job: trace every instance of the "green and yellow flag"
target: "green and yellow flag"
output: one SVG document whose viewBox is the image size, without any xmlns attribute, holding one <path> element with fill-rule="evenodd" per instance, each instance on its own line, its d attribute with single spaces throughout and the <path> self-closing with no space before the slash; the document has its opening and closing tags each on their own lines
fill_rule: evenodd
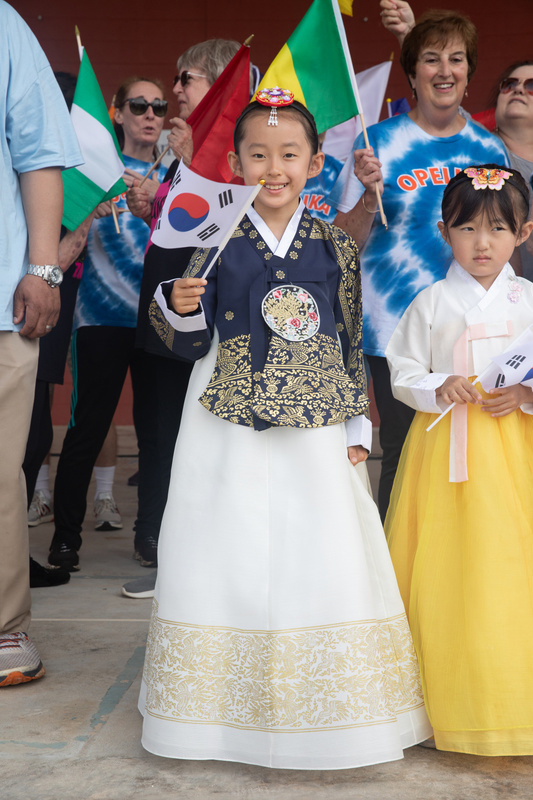
<svg viewBox="0 0 533 800">
<path fill-rule="evenodd" d="M 265 73 L 259 89 L 277 86 L 291 90 L 297 100 L 303 103 L 315 117 L 318 131 L 322 132 L 358 114 L 357 90 L 354 73 L 339 6 L 339 0 L 315 0 L 304 17 Z M 350 0 L 341 0 L 344 6 L 351 6 Z"/>
</svg>

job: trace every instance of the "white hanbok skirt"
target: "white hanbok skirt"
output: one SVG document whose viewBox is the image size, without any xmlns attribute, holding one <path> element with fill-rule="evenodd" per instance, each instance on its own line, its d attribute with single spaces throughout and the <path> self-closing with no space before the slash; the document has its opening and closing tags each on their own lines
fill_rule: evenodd
<svg viewBox="0 0 533 800">
<path fill-rule="evenodd" d="M 139 705 L 144 717 L 142 745 L 153 754 L 175 758 L 229 760 L 271 767 L 305 769 L 341 769 L 400 759 L 404 749 L 430 736 L 414 649 L 377 509 L 357 471 L 347 459 L 344 424 L 315 429 L 271 428 L 262 432 L 221 420 L 203 408 L 197 400 L 211 377 L 218 343 L 214 340 L 209 354 L 194 366 L 175 452 L 169 495 L 159 539 L 158 574 Z"/>
</svg>

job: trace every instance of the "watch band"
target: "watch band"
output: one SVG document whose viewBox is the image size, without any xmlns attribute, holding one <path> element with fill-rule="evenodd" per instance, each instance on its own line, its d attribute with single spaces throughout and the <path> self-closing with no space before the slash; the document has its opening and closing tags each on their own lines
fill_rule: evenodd
<svg viewBox="0 0 533 800">
<path fill-rule="evenodd" d="M 42 278 L 52 288 L 59 286 L 62 281 L 62 271 L 58 264 L 45 264 L 43 265 L 33 264 L 28 265 L 27 273 Z"/>
<path fill-rule="evenodd" d="M 59 264 L 46 264 L 42 265 L 32 264 L 28 264 L 28 273 L 31 274 L 37 275 L 41 277 L 44 275 L 47 269 L 51 269 L 55 267 L 59 268 Z"/>
</svg>

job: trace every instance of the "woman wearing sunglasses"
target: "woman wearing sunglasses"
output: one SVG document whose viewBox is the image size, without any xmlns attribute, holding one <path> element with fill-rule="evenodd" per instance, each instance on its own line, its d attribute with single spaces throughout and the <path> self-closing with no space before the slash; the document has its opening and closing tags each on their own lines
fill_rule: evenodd
<svg viewBox="0 0 533 800">
<path fill-rule="evenodd" d="M 530 207 L 533 203 L 533 188 L 531 182 L 533 174 L 533 61 L 521 61 L 509 66 L 502 75 L 493 96 L 493 101 L 490 106 L 495 107 L 496 133 L 505 145 L 511 166 L 520 172 L 528 186 L 530 194 Z M 523 276 L 533 281 L 533 240 L 531 237 L 520 246 L 521 268 Z"/>
<path fill-rule="evenodd" d="M 136 396 L 147 380 L 134 349 L 139 297 L 145 249 L 149 232 L 144 222 L 129 213 L 124 194 L 99 206 L 97 216 L 89 232 L 86 258 L 75 310 L 72 344 L 73 382 L 72 417 L 59 460 L 55 485 L 55 532 L 50 549 L 49 563 L 72 570 L 80 569 L 78 551 L 81 545 L 81 531 L 86 509 L 86 498 L 93 467 L 108 432 L 122 389 L 128 368 L 131 372 L 134 395 L 134 417 L 138 438 L 142 438 L 143 420 L 138 416 Z M 148 172 L 157 154 L 157 145 L 167 108 L 163 85 L 159 80 L 134 77 L 125 80 L 116 93 L 114 123 L 126 168 L 124 179 L 129 186 Z M 94 499 L 98 529 L 122 528 L 122 523 L 110 491 Z M 166 169 L 161 168 L 155 180 L 146 180 L 145 189 L 153 196 Z M 105 475 L 110 490 L 112 485 L 114 467 L 110 464 Z M 110 205 L 117 211 L 120 234 L 116 230 Z"/>
</svg>

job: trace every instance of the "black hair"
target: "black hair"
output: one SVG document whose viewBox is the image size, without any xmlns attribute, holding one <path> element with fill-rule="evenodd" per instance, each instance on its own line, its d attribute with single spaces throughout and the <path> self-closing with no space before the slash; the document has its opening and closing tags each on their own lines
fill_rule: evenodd
<svg viewBox="0 0 533 800">
<path fill-rule="evenodd" d="M 60 71 L 56 71 L 54 74 L 65 99 L 67 106 L 70 112 L 73 101 L 77 80 L 76 76 L 71 73 Z"/>
<path fill-rule="evenodd" d="M 518 234 L 529 215 L 529 194 L 527 185 L 519 171 L 495 164 L 487 164 L 472 167 L 474 169 L 497 170 L 504 171 L 511 176 L 504 180 L 503 186 L 498 190 L 488 188 L 475 190 L 472 178 L 463 170 L 451 179 L 444 191 L 442 203 L 442 218 L 446 227 L 459 227 L 481 214 L 486 214 L 491 223 L 504 222 L 514 234 Z"/>
<path fill-rule="evenodd" d="M 293 101 L 289 106 L 276 107 L 278 116 L 281 114 L 291 116 L 301 122 L 303 126 L 306 138 L 310 145 L 313 156 L 319 152 L 319 145 L 318 134 L 315 121 L 312 115 L 304 105 L 297 101 Z M 253 101 L 246 107 L 237 120 L 234 132 L 234 151 L 238 155 L 239 148 L 245 134 L 245 127 L 244 123 L 250 116 L 257 116 L 262 112 L 270 113 L 272 108 L 257 101 Z"/>
</svg>

